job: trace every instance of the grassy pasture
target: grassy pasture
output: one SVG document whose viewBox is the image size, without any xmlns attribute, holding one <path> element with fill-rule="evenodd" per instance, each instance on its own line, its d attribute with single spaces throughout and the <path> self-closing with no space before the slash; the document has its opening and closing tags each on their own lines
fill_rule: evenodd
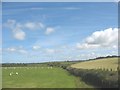
<svg viewBox="0 0 120 90">
<path fill-rule="evenodd" d="M 88 69 L 106 69 L 111 70 L 112 68 L 112 71 L 117 71 L 118 63 L 118 58 L 103 58 L 105 59 L 101 59 L 88 61 L 83 62 L 71 65 L 71 67 L 75 68 Z"/>
<path fill-rule="evenodd" d="M 60 68 L 52 67 L 54 68 L 42 67 L 3 67 L 3 77 L 2 75 L 3 79 L 2 82 L 3 88 L 88 88 L 92 87 L 86 84 L 78 78 L 69 74 L 68 72 Z M 12 72 L 15 74 L 11 75 L 10 77 L 10 73 Z M 14 73 L 18 72 L 18 75 L 17 75 Z"/>
</svg>

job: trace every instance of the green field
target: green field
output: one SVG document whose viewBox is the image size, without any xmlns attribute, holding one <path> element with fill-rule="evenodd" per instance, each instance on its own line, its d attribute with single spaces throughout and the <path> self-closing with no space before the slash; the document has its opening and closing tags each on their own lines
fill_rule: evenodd
<svg viewBox="0 0 120 90">
<path fill-rule="evenodd" d="M 49 66 L 48 67 L 48 63 L 43 63 L 45 64 L 29 64 L 26 66 L 22 65 L 17 67 L 13 67 L 14 65 L 11 67 L 3 67 L 2 70 L 2 84 L 3 88 L 93 88 L 93 86 L 87 84 L 83 81 L 82 81 L 81 77 L 74 76 L 69 73 L 71 72 L 68 72 L 65 70 L 59 67 L 53 67 Z M 118 63 L 118 58 L 103 58 L 105 59 L 100 59 L 92 60 L 81 62 L 58 62 L 50 63 L 49 65 L 56 65 L 60 66 L 61 65 L 65 65 L 69 66 L 69 64 L 72 68 L 89 69 L 106 69 L 111 70 L 112 68 L 112 71 L 117 71 Z M 17 71 L 18 75 L 16 73 Z M 12 73 L 12 75 L 9 74 Z M 116 76 L 113 77 L 116 78 Z M 104 74 L 106 75 L 105 72 Z M 10 66 L 9 64 L 8 66 Z M 77 74 L 77 71 L 76 72 Z"/>
<path fill-rule="evenodd" d="M 75 68 L 88 69 L 112 69 L 112 71 L 117 71 L 118 63 L 118 58 L 103 58 L 105 59 L 92 60 L 79 63 L 71 65 L 71 67 Z"/>
<path fill-rule="evenodd" d="M 66 71 L 61 68 L 57 68 L 53 67 L 54 68 L 49 68 L 45 66 L 46 67 L 3 67 L 3 78 L 2 82 L 3 88 L 88 88 L 86 87 L 90 88 L 91 86 L 86 84 L 77 77 L 71 75 Z M 10 73 L 13 72 L 13 73 L 10 77 Z M 16 75 L 16 72 L 18 72 L 18 75 Z"/>
</svg>

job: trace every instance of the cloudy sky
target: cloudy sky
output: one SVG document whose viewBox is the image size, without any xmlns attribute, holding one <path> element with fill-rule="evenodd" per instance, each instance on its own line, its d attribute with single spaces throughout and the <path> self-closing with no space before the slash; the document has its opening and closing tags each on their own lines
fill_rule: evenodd
<svg viewBox="0 0 120 90">
<path fill-rule="evenodd" d="M 14 63 L 27 62 L 25 63 L 34 62 L 43 62 L 51 61 L 78 60 L 83 60 L 91 58 L 100 57 L 98 56 L 116 55 L 118 54 L 117 47 L 118 40 L 117 15 L 117 3 L 83 3 L 69 3 L 41 3 L 43 2 L 30 3 L 26 2 L 22 3 L 12 3 L 4 2 L 2 7 L 3 13 L 2 12 L 3 18 L 2 24 L 3 28 L 2 30 L 3 44 L 3 49 L 0 49 L 4 52 L 2 53 L 3 59 L 3 63 Z"/>
</svg>

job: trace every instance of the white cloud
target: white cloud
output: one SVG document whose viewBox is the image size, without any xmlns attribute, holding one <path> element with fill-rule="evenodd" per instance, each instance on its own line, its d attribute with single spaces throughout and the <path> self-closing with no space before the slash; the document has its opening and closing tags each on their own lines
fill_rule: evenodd
<svg viewBox="0 0 120 90">
<path fill-rule="evenodd" d="M 16 23 L 16 21 L 12 19 L 8 19 L 10 20 L 6 20 L 8 21 L 2 25 L 6 27 L 12 29 L 13 29 Z"/>
<path fill-rule="evenodd" d="M 12 30 L 13 34 L 13 37 L 18 40 L 24 40 L 26 35 L 24 31 L 21 29 L 23 28 L 22 24 L 16 22 L 16 20 L 11 20 L 11 19 L 7 21 L 8 22 L 4 24 L 4 26 Z"/>
<path fill-rule="evenodd" d="M 7 20 L 6 24 L 5 22 L 3 26 L 9 28 L 11 31 L 12 29 L 13 35 L 13 37 L 16 39 L 20 40 L 24 40 L 26 36 L 26 32 L 25 34 L 24 30 L 33 30 L 44 29 L 45 26 L 40 22 L 30 22 L 20 23 L 15 21 L 17 20 L 10 19 L 8 20 Z"/>
<path fill-rule="evenodd" d="M 95 55 L 94 51 L 93 53 L 92 51 L 91 55 Z"/>
<path fill-rule="evenodd" d="M 82 43 L 84 44 L 77 43 L 76 46 L 78 49 L 88 49 L 97 48 L 101 46 L 99 45 L 91 45 L 86 43 Z"/>
<path fill-rule="evenodd" d="M 46 30 L 45 34 L 48 35 L 54 32 L 55 31 L 54 28 L 48 27 Z"/>
<path fill-rule="evenodd" d="M 53 49 L 46 49 L 46 52 L 49 53 L 55 53 L 55 50 Z"/>
<path fill-rule="evenodd" d="M 24 26 L 29 29 L 32 30 L 34 30 L 44 28 L 44 25 L 42 23 L 38 22 L 27 22 L 27 24 L 26 22 Z"/>
<path fill-rule="evenodd" d="M 10 52 L 15 52 L 16 50 L 16 48 L 13 47 L 5 49 Z"/>
<path fill-rule="evenodd" d="M 29 52 L 25 51 L 27 50 L 21 49 L 17 51 L 22 54 L 27 54 Z"/>
<path fill-rule="evenodd" d="M 15 39 L 20 40 L 24 40 L 26 35 L 24 31 L 23 31 L 19 28 L 15 28 L 17 29 L 13 30 L 13 35 Z"/>
<path fill-rule="evenodd" d="M 37 41 L 32 45 L 32 49 L 35 50 L 39 50 L 41 47 L 41 42 L 39 40 Z"/>
<path fill-rule="evenodd" d="M 4 22 L 4 27 L 5 27 L 9 28 L 12 32 L 14 34 L 12 34 L 15 39 L 20 40 L 25 40 L 26 36 L 26 34 L 25 30 L 30 30 L 34 31 L 39 30 L 43 30 L 43 32 L 47 35 L 49 35 L 53 33 L 54 31 L 55 33 L 55 28 L 59 28 L 60 27 L 56 27 L 54 28 L 45 26 L 43 23 L 39 22 L 30 22 L 32 21 L 22 23 L 20 22 L 15 21 L 17 20 L 9 19 L 5 24 Z M 36 48 L 35 46 L 34 50 Z"/>
<path fill-rule="evenodd" d="M 80 49 L 87 49 L 91 48 L 106 47 L 113 47 L 113 45 L 115 49 L 117 47 L 118 39 L 118 29 L 116 28 L 111 29 L 113 28 L 107 28 L 109 29 L 106 29 L 102 31 L 97 31 L 95 32 L 90 36 L 86 38 L 84 43 L 81 44 L 79 43 L 76 44 L 76 47 Z"/>
<path fill-rule="evenodd" d="M 37 46 L 33 46 L 33 49 L 36 50 L 40 49 L 42 47 L 35 45 Z"/>
<path fill-rule="evenodd" d="M 22 28 L 20 29 L 28 28 L 28 30 L 33 30 L 40 29 L 45 27 L 44 24 L 43 24 L 40 22 L 30 22 L 20 23 L 15 21 L 17 20 L 9 19 L 9 21 L 8 19 L 6 23 L 4 23 L 4 26 L 8 28 L 13 29 L 17 27 Z"/>
<path fill-rule="evenodd" d="M 34 29 L 36 25 L 34 23 L 28 22 L 30 23 L 26 23 L 25 26 L 26 27 L 30 29 Z"/>
<path fill-rule="evenodd" d="M 99 44 L 105 46 L 103 45 L 108 45 L 112 43 L 115 43 L 117 41 L 118 37 L 118 29 L 117 28 L 111 29 L 113 28 L 109 28 L 103 31 L 97 31 L 95 32 L 90 36 L 86 39 L 86 43 L 91 44 Z"/>
<path fill-rule="evenodd" d="M 13 52 L 16 53 L 27 54 L 27 52 L 24 48 L 18 47 L 11 47 L 3 49 L 3 53 L 4 51 L 7 52 L 11 52 L 9 53 Z"/>
<path fill-rule="evenodd" d="M 115 49 L 117 49 L 119 47 L 116 45 L 111 46 Z"/>
</svg>

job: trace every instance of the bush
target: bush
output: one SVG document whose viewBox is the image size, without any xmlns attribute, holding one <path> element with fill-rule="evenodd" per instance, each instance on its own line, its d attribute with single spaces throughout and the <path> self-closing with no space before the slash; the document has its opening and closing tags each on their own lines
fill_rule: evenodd
<svg viewBox="0 0 120 90">
<path fill-rule="evenodd" d="M 118 86 L 118 77 L 117 72 L 113 71 L 115 72 L 111 71 L 98 70 L 90 69 L 92 70 L 83 69 L 79 69 L 68 67 L 65 69 L 70 72 L 72 74 L 76 76 L 77 76 L 81 77 L 84 81 L 92 84 L 98 87 L 107 88 L 117 88 Z"/>
</svg>

